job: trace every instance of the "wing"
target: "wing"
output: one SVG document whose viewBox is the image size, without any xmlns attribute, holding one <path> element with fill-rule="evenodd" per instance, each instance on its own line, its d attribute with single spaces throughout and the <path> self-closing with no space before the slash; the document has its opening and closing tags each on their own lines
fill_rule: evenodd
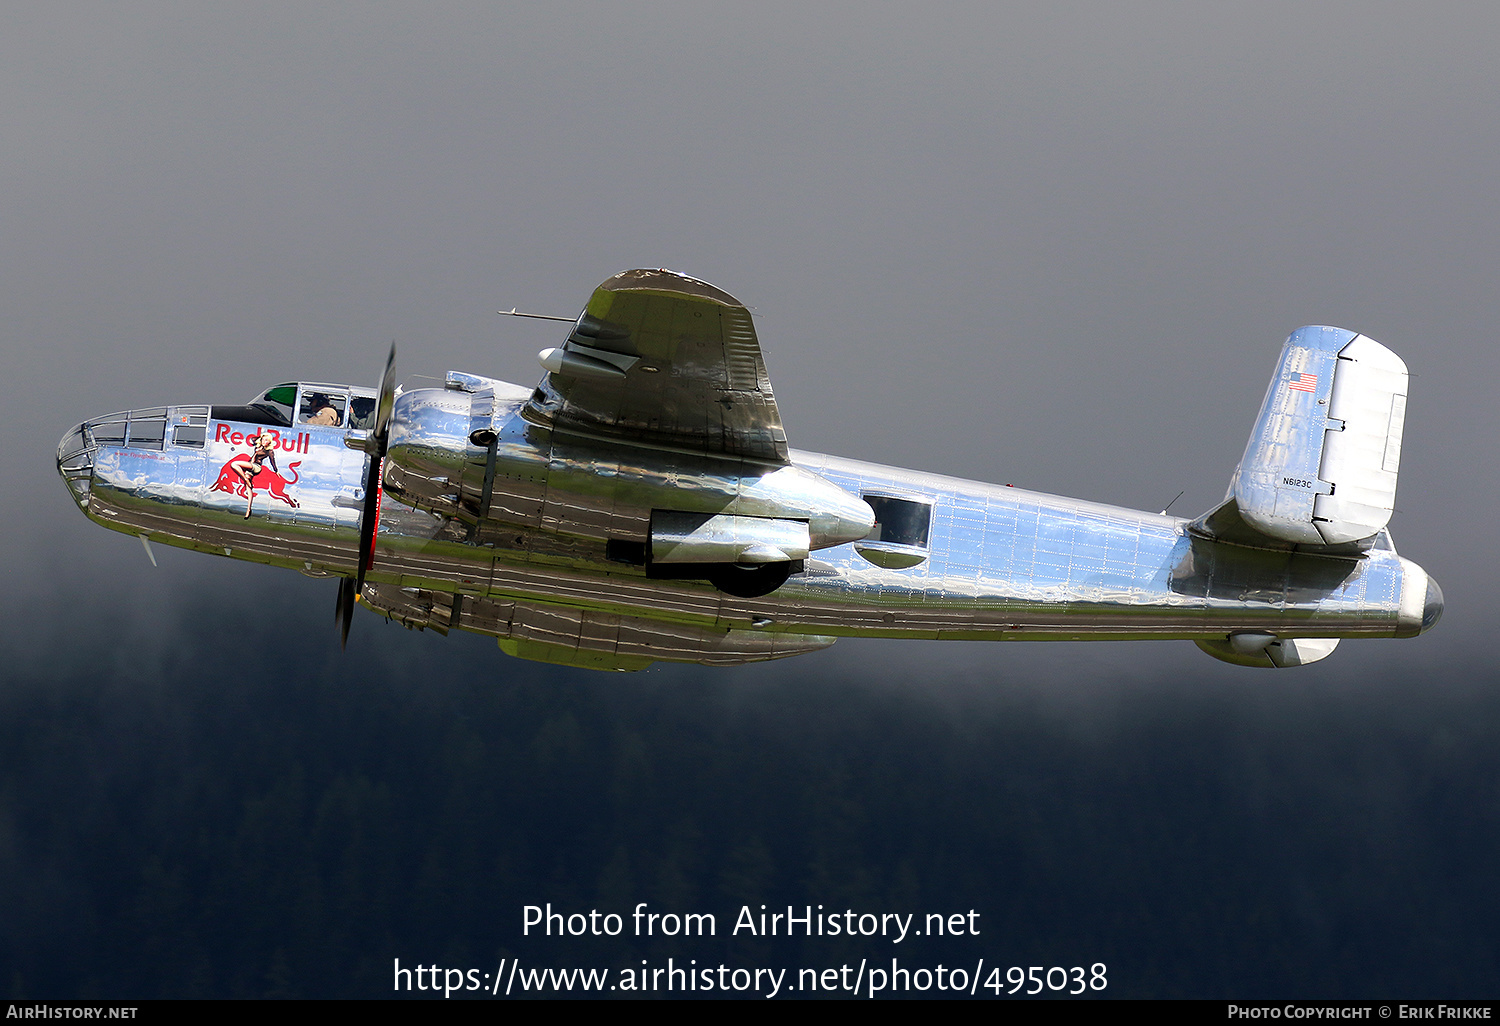
<svg viewBox="0 0 1500 1026">
<path fill-rule="evenodd" d="M 749 312 L 738 300 L 712 285 L 671 271 L 642 269 L 621 272 L 598 286 L 563 347 L 539 354 L 548 372 L 524 410 L 527 419 L 559 430 L 726 456 L 749 458 L 783 464 L 789 462 L 785 435 Z"/>
</svg>

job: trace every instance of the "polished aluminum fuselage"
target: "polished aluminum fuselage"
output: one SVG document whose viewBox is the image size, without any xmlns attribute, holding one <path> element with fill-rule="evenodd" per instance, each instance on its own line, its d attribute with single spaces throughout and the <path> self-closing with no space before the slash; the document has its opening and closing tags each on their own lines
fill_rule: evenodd
<svg viewBox="0 0 1500 1026">
<path fill-rule="evenodd" d="M 1427 575 L 1394 552 L 1385 534 L 1357 560 L 1229 545 L 1194 536 L 1184 519 L 798 451 L 789 467 L 561 434 L 521 416 L 528 390 L 490 381 L 497 438 L 489 456 L 470 442 L 475 400 L 461 389 L 421 389 L 398 396 L 366 603 L 409 625 L 465 629 L 508 637 L 549 617 L 570 620 L 573 640 L 604 622 L 624 650 L 705 663 L 771 658 L 825 646 L 838 636 L 956 639 L 1219 639 L 1244 631 L 1305 638 L 1413 636 L 1421 631 Z M 307 425 L 269 429 L 210 417 L 207 407 L 175 407 L 129 414 L 132 444 L 95 436 L 86 424 L 63 440 L 59 465 L 84 513 L 103 526 L 163 543 L 301 570 L 316 577 L 354 571 L 365 457 L 361 432 Z M 665 509 L 806 518 L 814 543 L 802 571 L 763 598 L 734 598 L 702 580 L 655 579 L 641 566 L 620 561 L 610 543 L 646 541 L 652 511 Z M 920 546 L 897 546 L 897 561 L 850 540 L 848 499 L 872 495 L 930 504 L 930 523 Z M 282 497 L 257 493 L 251 518 L 228 465 L 260 429 L 275 431 Z M 190 422 L 204 425 L 202 445 L 176 443 L 173 430 Z"/>
</svg>

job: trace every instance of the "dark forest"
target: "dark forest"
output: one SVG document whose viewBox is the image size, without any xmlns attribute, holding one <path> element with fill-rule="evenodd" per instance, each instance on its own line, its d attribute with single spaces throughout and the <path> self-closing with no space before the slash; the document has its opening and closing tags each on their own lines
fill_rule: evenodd
<svg viewBox="0 0 1500 1026">
<path fill-rule="evenodd" d="M 1500 760 L 1486 726 L 1497 713 L 1492 671 L 1437 666 L 1425 679 L 1362 684 L 1315 668 L 1275 678 L 1246 670 L 1236 684 L 1109 679 L 1035 681 L 1008 675 L 1001 645 L 987 682 L 865 680 L 871 648 L 786 662 L 756 673 L 679 669 L 624 676 L 565 670 L 507 658 L 477 638 L 419 636 L 362 615 L 349 654 L 305 628 L 311 610 L 286 607 L 262 617 L 266 636 L 303 640 L 307 650 L 250 651 L 225 642 L 223 628 L 246 604 L 203 595 L 183 641 L 132 671 L 129 649 L 92 640 L 51 660 L 13 659 L 0 700 L 0 962 L 11 997 L 388 997 L 393 963 L 485 968 L 509 955 L 532 965 L 621 967 L 671 957 L 725 965 L 836 965 L 852 956 L 1055 965 L 1107 962 L 1111 996 L 1479 996 L 1494 990 L 1500 893 L 1490 863 L 1500 841 Z M 880 939 L 730 937 L 739 907 L 820 905 L 859 912 L 979 912 L 980 937 Z M 715 938 L 523 937 L 522 906 L 550 904 L 560 911 L 715 913 Z M 1162 647 L 1114 646 L 1133 659 Z"/>
</svg>

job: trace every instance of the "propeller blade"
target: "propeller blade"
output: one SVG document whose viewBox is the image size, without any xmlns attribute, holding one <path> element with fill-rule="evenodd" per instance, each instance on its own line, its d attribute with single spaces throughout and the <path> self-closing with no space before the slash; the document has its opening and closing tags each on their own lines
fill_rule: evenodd
<svg viewBox="0 0 1500 1026">
<path fill-rule="evenodd" d="M 375 538 L 378 525 L 381 469 L 383 465 L 383 455 L 371 453 L 364 488 L 364 504 L 360 519 L 360 537 L 356 578 L 356 590 L 362 588 L 367 571 L 373 562 Z"/>
<path fill-rule="evenodd" d="M 341 649 L 346 649 L 348 636 L 351 626 L 356 594 L 355 583 L 352 578 L 344 577 L 340 579 L 336 613 L 336 620 L 340 626 Z"/>
<path fill-rule="evenodd" d="M 366 446 L 368 461 L 360 520 L 360 535 L 355 577 L 341 578 L 336 615 L 341 629 L 341 645 L 346 647 L 354 608 L 363 587 L 366 575 L 373 561 L 380 506 L 381 473 L 389 439 L 389 428 L 393 413 L 395 385 L 395 345 L 393 341 L 382 376 L 374 421 Z"/>
<path fill-rule="evenodd" d="M 383 456 L 393 410 L 395 378 L 395 363 L 396 347 L 393 341 L 381 380 L 372 439 L 378 439 L 380 450 L 379 455 Z"/>
<path fill-rule="evenodd" d="M 365 481 L 364 502 L 360 522 L 361 530 L 356 582 L 356 593 L 362 589 L 366 573 L 373 562 L 375 538 L 378 525 L 381 473 L 389 437 L 389 427 L 394 405 L 395 363 L 396 348 L 393 341 L 382 377 L 374 425 L 368 442 L 369 462 Z"/>
</svg>

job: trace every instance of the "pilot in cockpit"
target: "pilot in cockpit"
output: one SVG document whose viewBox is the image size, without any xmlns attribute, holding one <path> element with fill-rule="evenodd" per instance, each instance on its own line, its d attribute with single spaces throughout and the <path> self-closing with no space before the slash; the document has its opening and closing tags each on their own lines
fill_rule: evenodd
<svg viewBox="0 0 1500 1026">
<path fill-rule="evenodd" d="M 328 396 L 317 393 L 312 393 L 304 397 L 301 413 L 301 422 L 308 425 L 319 426 L 337 426 L 341 418 L 341 410 Z"/>
</svg>

